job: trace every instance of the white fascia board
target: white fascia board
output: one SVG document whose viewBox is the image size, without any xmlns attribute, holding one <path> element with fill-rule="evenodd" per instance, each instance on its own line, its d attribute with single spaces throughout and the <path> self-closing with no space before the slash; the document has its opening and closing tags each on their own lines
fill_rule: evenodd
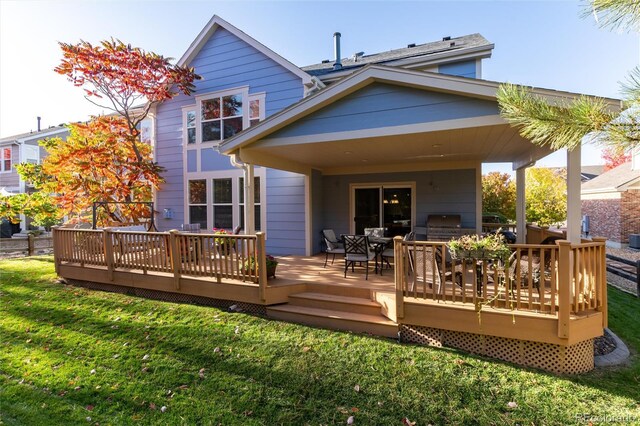
<svg viewBox="0 0 640 426">
<path fill-rule="evenodd" d="M 214 15 L 204 28 L 201 31 L 177 63 L 180 66 L 186 66 L 193 60 L 207 41 L 220 26 L 253 47 L 300 78 L 305 85 L 313 84 L 310 75 L 303 71 L 298 67 L 261 43 L 218 16 Z"/>
<path fill-rule="evenodd" d="M 384 82 L 418 88 L 455 94 L 489 100 L 495 100 L 498 88 L 501 83 L 483 80 L 419 71 L 375 65 L 369 65 L 311 96 L 307 97 L 232 138 L 220 144 L 220 153 L 227 154 L 258 139 L 263 138 L 285 126 L 374 82 Z M 559 92 L 542 89 L 532 88 L 532 93 L 543 98 L 551 103 L 561 103 L 582 95 L 565 92 Z M 620 105 L 620 100 L 604 99 L 611 102 L 609 106 Z"/>
<path fill-rule="evenodd" d="M 36 135 L 30 135 L 30 136 L 17 139 L 15 140 L 19 143 L 23 143 L 32 140 L 39 140 L 46 137 L 54 136 L 58 134 L 64 133 L 68 133 L 70 131 L 66 128 L 59 128 L 57 129 L 40 133 Z"/>
</svg>

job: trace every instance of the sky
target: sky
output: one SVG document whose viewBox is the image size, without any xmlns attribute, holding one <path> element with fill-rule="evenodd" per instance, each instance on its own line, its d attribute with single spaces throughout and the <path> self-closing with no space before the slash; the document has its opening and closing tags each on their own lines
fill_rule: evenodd
<svg viewBox="0 0 640 426">
<path fill-rule="evenodd" d="M 298 66 L 302 66 L 333 58 L 333 33 L 340 30 L 343 56 L 361 51 L 372 53 L 438 40 L 445 36 L 459 36 L 479 32 L 495 45 L 492 57 L 483 61 L 483 78 L 607 97 L 620 98 L 619 84 L 631 69 L 640 64 L 639 34 L 615 32 L 598 28 L 592 16 L 581 17 L 585 3 L 577 1 L 448 1 L 444 2 L 428 1 L 319 1 L 162 1 L 131 0 L 126 2 L 104 0 L 64 1 L 0 0 L 0 137 L 36 130 L 38 116 L 42 116 L 42 128 L 85 119 L 102 111 L 84 99 L 82 90 L 73 86 L 66 78 L 53 72 L 61 57 L 58 41 L 73 43 L 83 40 L 93 43 L 113 37 L 149 51 L 178 59 L 213 15 L 218 15 Z M 583 164 L 601 164 L 599 150 L 593 147 L 583 147 Z M 556 153 L 540 161 L 537 165 L 562 166 L 567 156 Z"/>
</svg>

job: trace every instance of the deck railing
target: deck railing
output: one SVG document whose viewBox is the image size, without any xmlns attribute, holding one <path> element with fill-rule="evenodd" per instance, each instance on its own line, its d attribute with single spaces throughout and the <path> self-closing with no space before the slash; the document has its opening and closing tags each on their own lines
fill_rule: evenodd
<svg viewBox="0 0 640 426">
<path fill-rule="evenodd" d="M 397 237 L 394 242 L 396 265 L 396 297 L 398 316 L 402 318 L 404 299 L 409 298 L 422 299 L 451 304 L 472 305 L 477 309 L 500 308 L 556 316 L 568 324 L 570 316 L 586 314 L 590 311 L 602 311 L 606 327 L 606 289 L 605 248 L 604 239 L 573 245 L 567 241 L 559 241 L 557 245 L 511 245 L 512 254 L 507 261 L 487 260 L 456 260 L 449 257 L 445 242 L 407 242 Z"/>
<path fill-rule="evenodd" d="M 178 231 L 162 232 L 141 232 L 113 230 L 109 229 L 97 230 L 54 228 L 53 235 L 55 264 L 57 268 L 63 263 L 106 267 L 111 278 L 116 270 L 138 270 L 145 274 L 150 271 L 174 274 L 177 289 L 179 289 L 181 277 L 207 277 L 219 282 L 223 280 L 236 280 L 246 282 L 258 283 L 262 289 L 267 285 L 266 268 L 265 240 L 263 232 L 252 235 L 232 235 L 184 233 Z"/>
</svg>

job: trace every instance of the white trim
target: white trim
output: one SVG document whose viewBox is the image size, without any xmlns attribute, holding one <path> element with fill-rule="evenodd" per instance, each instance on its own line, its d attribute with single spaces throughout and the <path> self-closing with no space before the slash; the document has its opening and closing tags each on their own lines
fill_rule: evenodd
<svg viewBox="0 0 640 426">
<path fill-rule="evenodd" d="M 213 92 L 210 92 L 195 96 L 196 104 L 196 146 L 216 147 L 225 140 L 223 139 L 216 141 L 202 141 L 202 102 L 205 101 L 216 98 L 222 98 L 226 96 L 239 95 L 242 97 L 242 130 L 249 128 L 249 86 L 245 85 Z M 224 136 L 223 124 L 223 120 L 227 118 L 238 118 L 236 117 L 222 117 L 222 102 L 220 102 L 221 114 L 220 119 L 213 119 L 220 121 L 220 128 L 221 136 Z"/>
<path fill-rule="evenodd" d="M 383 227 L 383 190 L 391 188 L 411 188 L 411 228 L 413 229 L 416 225 L 416 207 L 417 203 L 416 196 L 416 181 L 409 181 L 407 182 L 386 182 L 364 183 L 349 183 L 349 231 L 351 234 L 355 234 L 355 221 L 353 220 L 355 217 L 355 189 L 379 188 L 380 192 L 380 209 L 379 226 Z"/>
<path fill-rule="evenodd" d="M 58 128 L 54 130 L 48 131 L 44 131 L 30 135 L 14 139 L 18 143 L 23 143 L 34 139 L 39 140 L 43 138 L 52 136 L 56 135 L 60 133 L 68 133 L 69 129 L 65 127 L 63 128 Z"/>
<path fill-rule="evenodd" d="M 202 48 L 220 26 L 268 57 L 301 79 L 303 84 L 312 84 L 311 80 L 311 76 L 284 58 L 262 44 L 237 28 L 215 14 L 201 31 L 177 63 L 180 66 L 186 66 L 194 59 Z"/>
<path fill-rule="evenodd" d="M 475 199 L 476 205 L 476 233 L 480 236 L 482 233 L 482 224 L 483 208 L 482 197 L 483 193 L 482 182 L 482 164 L 478 162 L 475 168 L 476 188 L 476 195 Z"/>
<path fill-rule="evenodd" d="M 274 115 L 257 125 L 231 138 L 224 141 L 220 144 L 220 153 L 229 154 L 242 147 L 264 138 L 276 131 L 358 90 L 375 82 L 384 82 L 437 91 L 490 100 L 495 100 L 500 83 L 446 75 L 379 66 L 366 66 L 361 70 L 315 94 L 306 98 Z M 571 93 L 532 88 L 532 93 L 543 98 L 554 105 L 580 96 Z M 599 98 L 608 104 L 608 111 L 620 111 L 620 100 Z"/>
<path fill-rule="evenodd" d="M 312 209 L 312 205 L 311 198 L 312 200 L 311 187 L 311 175 L 304 175 L 305 207 L 305 256 L 312 256 L 312 226 L 313 220 Z"/>
<path fill-rule="evenodd" d="M 477 59 L 476 62 L 476 74 L 475 78 L 477 79 L 481 79 L 482 77 L 482 61 L 481 59 Z"/>
<path fill-rule="evenodd" d="M 588 200 L 601 200 L 622 199 L 622 193 L 615 190 L 610 191 L 604 191 L 596 193 L 591 193 L 585 194 L 584 191 L 581 195 L 581 201 Z"/>
<path fill-rule="evenodd" d="M 455 119 L 395 126 L 382 127 L 327 133 L 298 136 L 275 138 L 266 138 L 254 143 L 252 147 L 259 148 L 294 145 L 308 144 L 322 142 L 330 142 L 342 140 L 361 139 L 365 138 L 391 136 L 406 134 L 422 133 L 470 128 L 498 125 L 504 125 L 508 123 L 499 115 L 489 115 L 478 117 Z"/>
</svg>

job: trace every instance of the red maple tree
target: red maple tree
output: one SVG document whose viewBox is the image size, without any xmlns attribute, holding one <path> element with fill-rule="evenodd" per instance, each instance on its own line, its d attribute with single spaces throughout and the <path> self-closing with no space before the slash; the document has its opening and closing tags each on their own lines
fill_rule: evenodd
<svg viewBox="0 0 640 426">
<path fill-rule="evenodd" d="M 605 162 L 603 171 L 607 171 L 612 169 L 631 160 L 631 154 L 625 152 L 621 150 L 609 147 L 602 149 L 602 157 Z"/>
</svg>

